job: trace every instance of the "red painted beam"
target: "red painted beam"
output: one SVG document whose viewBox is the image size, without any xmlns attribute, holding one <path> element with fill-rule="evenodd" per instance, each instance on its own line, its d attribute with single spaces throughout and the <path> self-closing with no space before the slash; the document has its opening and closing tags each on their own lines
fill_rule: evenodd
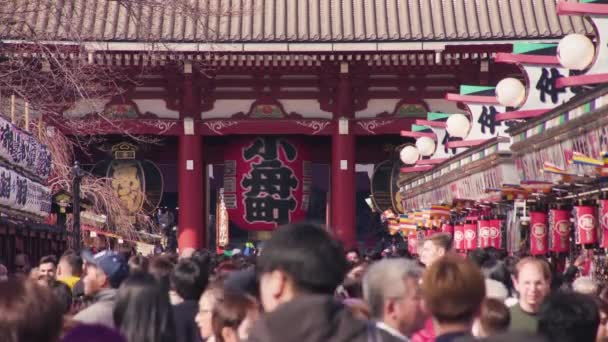
<svg viewBox="0 0 608 342">
<path fill-rule="evenodd" d="M 556 87 L 561 88 L 575 86 L 588 85 L 595 84 L 599 84 L 608 82 L 608 74 L 596 74 L 592 75 L 580 75 L 576 76 L 564 77 L 559 78 L 556 82 Z"/>
<path fill-rule="evenodd" d="M 411 125 L 414 123 L 414 119 L 408 118 L 394 118 L 389 117 L 385 118 L 363 119 L 356 120 L 353 129 L 354 134 L 360 136 L 387 135 L 400 135 L 402 131 L 407 131 L 411 129 Z"/>
<path fill-rule="evenodd" d="M 539 110 L 534 110 L 514 111 L 508 112 L 496 115 L 496 120 L 499 121 L 511 120 L 522 119 L 532 118 L 540 116 L 551 109 L 537 109 Z"/>
<path fill-rule="evenodd" d="M 433 166 L 428 165 L 430 166 L 422 166 L 408 167 L 404 167 L 400 169 L 400 172 L 403 173 L 422 172 L 428 171 L 434 168 L 433 167 Z"/>
<path fill-rule="evenodd" d="M 490 140 L 491 139 L 477 139 L 479 140 L 457 141 L 452 141 L 447 143 L 447 147 L 450 148 L 456 148 L 471 147 L 480 145 Z"/>
<path fill-rule="evenodd" d="M 602 4 L 589 4 L 573 2 L 569 2 L 559 1 L 557 9 L 557 13 L 560 15 L 579 15 L 583 14 L 592 15 L 608 15 L 608 5 Z"/>
<path fill-rule="evenodd" d="M 497 105 L 499 103 L 495 96 L 484 96 L 466 95 L 462 95 L 453 93 L 449 93 L 445 95 L 445 99 L 449 101 L 460 102 L 476 103 L 485 104 L 492 104 Z"/>
<path fill-rule="evenodd" d="M 506 53 L 497 53 L 495 58 L 495 62 L 510 63 L 519 63 L 526 64 L 543 65 L 547 64 L 550 65 L 559 65 L 560 63 L 557 56 L 530 55 Z"/>
<path fill-rule="evenodd" d="M 237 135 L 260 134 L 270 134 L 268 135 L 285 134 L 318 135 L 322 136 L 327 135 L 331 135 L 334 125 L 333 121 L 327 120 L 287 119 L 238 119 L 234 120 L 228 119 L 218 119 L 216 120 L 204 120 L 199 123 L 200 134 L 208 136 Z"/>
<path fill-rule="evenodd" d="M 430 127 L 441 128 L 445 129 L 447 126 L 446 122 L 439 121 L 421 120 L 416 120 L 416 124 L 419 125 L 428 126 Z"/>
<path fill-rule="evenodd" d="M 436 139 L 436 135 L 434 133 L 420 132 L 405 131 L 401 131 L 400 133 L 402 137 L 408 137 L 415 138 L 426 137 L 434 139 Z"/>
</svg>

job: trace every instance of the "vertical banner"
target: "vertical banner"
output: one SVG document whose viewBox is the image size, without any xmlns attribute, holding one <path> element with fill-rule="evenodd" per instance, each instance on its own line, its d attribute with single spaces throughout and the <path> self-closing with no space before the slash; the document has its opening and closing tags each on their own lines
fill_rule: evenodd
<svg viewBox="0 0 608 342">
<path fill-rule="evenodd" d="M 456 224 L 454 227 L 454 249 L 459 250 L 463 250 L 465 249 L 464 238 L 464 225 L 462 224 Z"/>
<path fill-rule="evenodd" d="M 600 248 L 608 248 L 608 200 L 599 200 L 599 218 L 601 225 L 601 241 Z"/>
<path fill-rule="evenodd" d="M 473 250 L 477 248 L 477 224 L 473 223 L 466 223 L 463 228 L 464 230 L 464 242 L 465 244 L 464 249 L 469 250 Z"/>
<path fill-rule="evenodd" d="M 571 228 L 570 215 L 570 211 L 559 209 L 551 209 L 549 213 L 549 219 L 550 235 L 549 244 L 551 252 L 562 253 L 570 252 L 570 234 Z"/>
<path fill-rule="evenodd" d="M 295 137 L 286 138 L 274 136 L 265 136 L 261 137 L 235 137 L 225 150 L 224 195 L 227 210 L 231 221 L 242 229 L 254 231 L 272 230 L 283 224 L 304 220 L 308 211 L 312 178 L 312 165 L 310 161 L 309 149 L 301 140 Z"/>
<path fill-rule="evenodd" d="M 492 247 L 496 249 L 504 249 L 505 247 L 503 236 L 505 232 L 505 224 L 504 220 L 497 219 L 493 219 L 489 221 L 489 243 L 488 247 Z"/>
<path fill-rule="evenodd" d="M 597 222 L 595 208 L 592 206 L 584 205 L 579 206 L 575 206 L 576 238 L 576 243 L 580 245 L 593 244 L 597 243 Z"/>
<path fill-rule="evenodd" d="M 491 234 L 490 221 L 488 220 L 481 220 L 479 221 L 478 222 L 478 237 L 479 235 L 478 246 L 480 248 L 484 248 L 489 247 Z"/>
<path fill-rule="evenodd" d="M 228 211 L 227 213 L 224 197 L 224 190 L 222 187 L 219 192 L 217 200 L 216 213 L 216 248 L 218 253 L 222 253 L 223 249 L 227 247 L 229 243 L 229 222 Z"/>
<path fill-rule="evenodd" d="M 530 255 L 542 255 L 547 254 L 548 250 L 548 230 L 547 225 L 548 221 L 547 214 L 543 212 L 530 212 Z"/>
</svg>

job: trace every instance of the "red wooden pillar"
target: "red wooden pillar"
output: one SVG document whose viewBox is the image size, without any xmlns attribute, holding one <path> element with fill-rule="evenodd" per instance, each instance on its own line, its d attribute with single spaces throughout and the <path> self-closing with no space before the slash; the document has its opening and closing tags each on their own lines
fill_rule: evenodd
<svg viewBox="0 0 608 342">
<path fill-rule="evenodd" d="M 342 63 L 334 114 L 336 122 L 332 138 L 331 187 L 331 227 L 336 237 L 344 244 L 345 248 L 351 248 L 356 246 L 356 207 L 355 160 L 355 137 L 350 126 L 354 113 L 352 107 L 352 98 L 350 78 L 348 74 L 348 64 Z"/>
<path fill-rule="evenodd" d="M 184 75 L 180 116 L 184 123 L 184 132 L 179 136 L 178 157 L 178 203 L 179 207 L 178 220 L 178 247 L 180 252 L 188 248 L 201 248 L 205 246 L 204 193 L 204 172 L 202 136 L 191 127 L 188 122 L 193 125 L 197 115 L 199 115 L 198 106 L 199 101 L 195 95 L 191 72 Z"/>
</svg>

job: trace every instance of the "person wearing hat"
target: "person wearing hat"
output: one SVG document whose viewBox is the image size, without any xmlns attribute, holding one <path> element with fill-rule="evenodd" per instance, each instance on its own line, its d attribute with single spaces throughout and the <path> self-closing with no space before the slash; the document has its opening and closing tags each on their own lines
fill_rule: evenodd
<svg viewBox="0 0 608 342">
<path fill-rule="evenodd" d="M 80 312 L 73 318 L 76 321 L 89 324 L 101 324 L 109 327 L 114 328 L 113 310 L 117 289 L 129 273 L 127 261 L 119 254 L 115 252 L 106 250 L 93 255 L 87 251 L 82 252 L 83 260 L 86 262 L 85 275 L 83 279 L 85 295 L 94 299 L 93 304 Z"/>
</svg>

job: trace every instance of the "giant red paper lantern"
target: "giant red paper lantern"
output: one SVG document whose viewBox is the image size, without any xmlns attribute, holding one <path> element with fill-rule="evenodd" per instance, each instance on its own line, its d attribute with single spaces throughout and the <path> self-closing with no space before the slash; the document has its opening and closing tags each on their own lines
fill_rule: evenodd
<svg viewBox="0 0 608 342">
<path fill-rule="evenodd" d="M 491 235 L 490 221 L 488 220 L 481 220 L 479 221 L 478 222 L 479 228 L 478 232 L 479 240 L 479 248 L 484 248 L 489 247 L 490 243 L 490 233 Z"/>
<path fill-rule="evenodd" d="M 224 198 L 230 220 L 242 229 L 254 231 L 267 230 L 272 230 L 283 224 L 305 220 L 310 200 L 310 189 L 312 181 L 310 155 L 308 147 L 300 139 L 293 137 L 263 136 L 265 137 L 242 137 L 232 139 L 224 153 L 225 166 L 224 175 Z"/>
<path fill-rule="evenodd" d="M 545 255 L 548 251 L 548 241 L 547 214 L 543 212 L 530 212 L 530 251 L 531 255 Z"/>
<path fill-rule="evenodd" d="M 551 252 L 562 253 L 570 251 L 570 234 L 571 230 L 570 211 L 561 209 L 551 209 L 549 213 L 549 222 L 550 232 L 549 236 L 550 238 L 549 243 Z"/>
<path fill-rule="evenodd" d="M 454 227 L 454 241 L 453 245 L 456 250 L 464 250 L 465 245 L 464 241 L 464 225 L 462 224 L 456 224 Z"/>
<path fill-rule="evenodd" d="M 579 206 L 575 206 L 576 220 L 576 243 L 583 245 L 589 244 L 593 244 L 597 243 L 597 227 L 596 208 L 592 206 L 586 205 Z"/>
<path fill-rule="evenodd" d="M 503 241 L 503 232 L 505 231 L 504 227 L 504 220 L 498 219 L 493 219 L 489 221 L 489 246 L 487 247 L 492 247 L 498 249 L 504 249 L 505 241 Z"/>
<path fill-rule="evenodd" d="M 477 224 L 475 223 L 466 223 L 464 226 L 464 240 L 465 246 L 464 246 L 466 250 L 473 250 L 477 248 Z"/>
</svg>

